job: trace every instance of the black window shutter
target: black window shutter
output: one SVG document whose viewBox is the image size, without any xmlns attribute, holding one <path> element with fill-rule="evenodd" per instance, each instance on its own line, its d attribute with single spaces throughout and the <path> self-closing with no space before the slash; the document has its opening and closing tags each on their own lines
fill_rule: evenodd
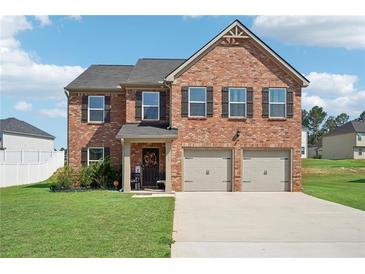
<svg viewBox="0 0 365 274">
<path fill-rule="evenodd" d="M 247 102 L 246 100 L 247 108 L 247 114 L 246 114 L 248 118 L 252 118 L 253 116 L 253 89 L 252 87 L 248 87 L 246 90 L 246 98 Z"/>
<path fill-rule="evenodd" d="M 111 117 L 110 119 L 111 111 L 111 96 L 105 96 L 105 104 L 104 108 L 105 112 L 104 122 L 109 123 L 110 123 Z"/>
<path fill-rule="evenodd" d="M 293 116 L 293 91 L 288 88 L 287 91 L 286 106 L 287 112 L 287 116 L 288 118 L 292 118 Z"/>
<path fill-rule="evenodd" d="M 88 120 L 88 96 L 84 95 L 82 97 L 82 102 L 81 117 L 81 121 L 82 123 L 86 123 Z"/>
<path fill-rule="evenodd" d="M 108 147 L 104 147 L 104 159 L 111 157 L 110 156 L 110 148 Z"/>
<path fill-rule="evenodd" d="M 160 92 L 160 120 L 167 120 L 166 113 L 167 115 L 166 110 L 166 103 L 167 105 L 166 98 L 166 92 Z"/>
<path fill-rule="evenodd" d="M 87 164 L 87 155 L 88 151 L 87 153 L 87 148 L 85 147 L 81 149 L 81 164 L 82 166 L 86 166 Z"/>
<path fill-rule="evenodd" d="M 262 91 L 262 117 L 266 118 L 269 117 L 269 88 L 263 88 Z"/>
<path fill-rule="evenodd" d="M 228 106 L 229 100 L 228 95 L 229 97 L 228 92 L 228 87 L 223 87 L 222 90 L 222 116 L 223 118 L 227 118 L 228 116 Z"/>
<path fill-rule="evenodd" d="M 207 88 L 207 117 L 212 117 L 213 115 L 213 87 L 209 86 Z"/>
<path fill-rule="evenodd" d="M 183 117 L 187 117 L 188 115 L 188 88 L 187 86 L 183 86 L 182 88 L 181 107 L 181 116 Z"/>
<path fill-rule="evenodd" d="M 135 119 L 137 120 L 141 120 L 142 118 L 142 91 L 136 91 L 135 96 Z"/>
</svg>

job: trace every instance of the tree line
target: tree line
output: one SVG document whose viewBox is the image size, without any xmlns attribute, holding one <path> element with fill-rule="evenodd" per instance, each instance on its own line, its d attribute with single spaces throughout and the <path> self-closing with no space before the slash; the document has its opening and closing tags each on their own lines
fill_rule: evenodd
<svg viewBox="0 0 365 274">
<path fill-rule="evenodd" d="M 327 113 L 323 109 L 323 108 L 318 106 L 314 106 L 313 108 L 308 111 L 304 109 L 302 111 L 302 125 L 308 129 L 308 144 L 315 144 L 320 141 L 323 135 L 336 128 L 341 126 L 349 121 L 349 115 L 345 113 L 342 113 L 336 116 L 328 116 L 327 118 Z M 364 110 L 356 120 L 365 121 L 365 112 Z"/>
</svg>

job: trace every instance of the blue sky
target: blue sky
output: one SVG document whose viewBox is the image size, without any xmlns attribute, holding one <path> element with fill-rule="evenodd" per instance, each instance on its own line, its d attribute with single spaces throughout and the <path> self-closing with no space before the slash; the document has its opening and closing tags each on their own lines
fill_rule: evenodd
<svg viewBox="0 0 365 274">
<path fill-rule="evenodd" d="M 91 64 L 134 64 L 139 57 L 187 58 L 235 19 L 239 19 L 259 36 L 271 47 L 298 70 L 311 80 L 312 85 L 303 92 L 303 106 L 307 109 L 316 104 L 322 105 L 329 114 L 336 115 L 343 111 L 348 112 L 354 119 L 365 107 L 365 44 L 364 19 L 353 17 L 311 18 L 305 17 L 300 20 L 294 17 L 216 16 L 88 16 L 77 17 L 57 16 L 45 17 L 20 16 L 2 19 L 2 31 L 0 44 L 2 56 L 1 65 L 2 74 L 1 95 L 1 118 L 15 117 L 28 122 L 56 136 L 56 148 L 66 147 L 66 98 L 63 92 L 63 87 Z"/>
</svg>

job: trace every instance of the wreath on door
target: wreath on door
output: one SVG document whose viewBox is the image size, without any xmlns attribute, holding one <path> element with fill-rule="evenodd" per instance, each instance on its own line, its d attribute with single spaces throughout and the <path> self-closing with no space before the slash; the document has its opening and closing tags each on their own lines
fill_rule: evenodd
<svg viewBox="0 0 365 274">
<path fill-rule="evenodd" d="M 144 165 L 148 167 L 153 167 L 157 165 L 158 165 L 157 158 L 156 154 L 153 152 L 149 152 L 144 155 Z"/>
</svg>

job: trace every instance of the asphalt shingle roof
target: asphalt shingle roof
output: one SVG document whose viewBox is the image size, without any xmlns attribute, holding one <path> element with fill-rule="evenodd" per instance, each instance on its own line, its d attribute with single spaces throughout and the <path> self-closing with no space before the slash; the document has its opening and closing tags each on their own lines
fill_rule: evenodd
<svg viewBox="0 0 365 274">
<path fill-rule="evenodd" d="M 137 124 L 124 124 L 116 136 L 117 139 L 126 138 L 177 138 L 178 130 L 176 129 L 168 129 L 165 127 Z"/>
<path fill-rule="evenodd" d="M 182 64 L 186 59 L 159 59 L 147 58 L 143 58 L 138 60 L 138 61 L 130 74 L 126 83 L 129 84 L 158 84 L 172 71 Z"/>
<path fill-rule="evenodd" d="M 69 89 L 79 89 L 86 88 L 84 89 L 92 88 L 96 89 L 101 88 L 110 88 L 112 89 L 119 88 L 120 83 L 126 82 L 134 66 L 132 65 L 92 65 L 88 68 L 74 80 L 64 88 Z"/>
<path fill-rule="evenodd" d="M 355 121 L 351 121 L 337 128 L 330 131 L 326 136 L 330 136 L 335 135 L 349 133 L 353 132 L 358 133 L 360 132 L 363 133 L 365 132 L 365 121 L 357 121 L 353 120 Z"/>
<path fill-rule="evenodd" d="M 15 118 L 8 118 L 6 119 L 1 119 L 0 122 L 0 131 L 2 132 L 6 132 L 19 134 L 38 137 L 46 138 L 50 139 L 54 139 L 56 138 L 52 135 L 30 124 Z"/>
<path fill-rule="evenodd" d="M 186 60 L 182 59 L 165 59 L 143 58 L 138 60 L 135 66 L 131 65 L 92 65 L 88 68 L 74 80 L 64 88 L 68 90 L 77 89 L 112 89 L 119 88 L 121 84 L 153 84 L 151 85 L 159 84 L 163 81 L 166 75 L 182 64 Z"/>
</svg>

